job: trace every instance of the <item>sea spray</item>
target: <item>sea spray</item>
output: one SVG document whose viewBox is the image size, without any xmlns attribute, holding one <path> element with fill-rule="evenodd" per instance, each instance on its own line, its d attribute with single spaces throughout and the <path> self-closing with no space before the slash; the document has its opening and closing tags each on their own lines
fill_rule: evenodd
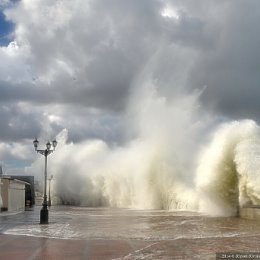
<svg viewBox="0 0 260 260">
<path fill-rule="evenodd" d="M 88 206 L 105 206 L 162 209 L 197 209 L 197 199 L 194 186 L 194 174 L 196 153 L 200 145 L 201 133 L 204 128 L 204 123 L 201 119 L 202 114 L 197 103 L 197 93 L 189 96 L 179 97 L 169 100 L 158 95 L 155 88 L 152 92 L 148 87 L 139 97 L 135 97 L 127 113 L 131 119 L 129 125 L 134 136 L 122 145 L 117 146 L 108 144 L 101 140 L 93 140 L 77 143 L 68 142 L 68 131 L 64 130 L 56 137 L 59 143 L 55 153 L 50 155 L 48 163 L 50 173 L 54 175 L 53 191 L 61 203 Z M 40 156 L 28 170 L 42 174 L 42 161 Z"/>
<path fill-rule="evenodd" d="M 124 207 L 155 209 L 165 209 L 190 208 L 188 196 L 193 199 L 194 197 L 187 193 L 189 187 L 182 182 L 175 171 L 170 162 L 163 158 L 156 149 L 145 142 L 139 141 L 134 142 L 123 148 L 110 149 L 102 142 L 97 140 L 78 145 L 72 144 L 64 144 L 65 154 L 61 157 L 57 156 L 49 166 L 55 170 L 55 192 L 63 203 L 86 206 L 101 206 Z M 81 145 L 88 147 L 85 151 L 83 161 L 89 163 L 81 163 L 82 167 L 78 166 L 78 160 L 74 160 L 77 156 L 81 157 L 82 154 Z M 70 154 L 74 155 L 72 159 L 68 159 Z"/>
<path fill-rule="evenodd" d="M 49 168 L 54 177 L 53 193 L 60 203 L 85 206 L 103 206 L 141 208 L 145 209 L 194 210 L 213 215 L 235 215 L 239 205 L 256 204 L 260 201 L 260 190 L 258 186 L 260 176 L 258 159 L 260 152 L 260 137 L 258 124 L 251 120 L 228 122 L 220 125 L 198 106 L 198 94 L 182 97 L 178 96 L 171 100 L 158 96 L 156 90 L 150 92 L 145 90 L 139 98 L 135 96 L 127 114 L 131 119 L 129 123 L 133 137 L 122 145 L 111 145 L 101 140 L 90 140 L 78 143 L 68 142 L 68 132 L 65 128 L 57 137 L 59 144 L 55 153 L 49 156 Z M 38 158 L 28 170 L 42 174 L 42 158 Z"/>
</svg>

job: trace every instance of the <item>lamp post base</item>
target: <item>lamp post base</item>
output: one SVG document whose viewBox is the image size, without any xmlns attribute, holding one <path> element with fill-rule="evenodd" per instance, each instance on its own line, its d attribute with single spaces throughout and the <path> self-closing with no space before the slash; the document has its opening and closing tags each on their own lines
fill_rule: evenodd
<svg viewBox="0 0 260 260">
<path fill-rule="evenodd" d="M 43 206 L 40 212 L 40 224 L 48 224 L 48 210 L 47 205 L 43 205 Z"/>
</svg>

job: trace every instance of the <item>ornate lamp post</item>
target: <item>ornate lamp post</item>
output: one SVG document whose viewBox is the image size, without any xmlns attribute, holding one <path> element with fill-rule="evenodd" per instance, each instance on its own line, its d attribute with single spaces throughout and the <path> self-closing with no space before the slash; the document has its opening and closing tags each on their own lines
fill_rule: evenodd
<svg viewBox="0 0 260 260">
<path fill-rule="evenodd" d="M 53 178 L 53 175 L 52 175 L 48 178 L 49 184 L 49 190 L 48 203 L 49 208 L 51 205 L 51 182 Z"/>
<path fill-rule="evenodd" d="M 52 141 L 52 145 L 49 141 L 46 145 L 46 149 L 40 150 L 42 149 L 37 149 L 38 147 L 39 142 L 36 138 L 33 142 L 34 147 L 36 152 L 42 154 L 44 157 L 45 155 L 45 160 L 44 179 L 44 194 L 42 208 L 40 212 L 40 224 L 48 224 L 48 217 L 47 198 L 46 190 L 47 184 L 47 156 L 53 152 L 54 152 L 55 149 L 57 145 L 57 141 L 56 140 Z"/>
</svg>

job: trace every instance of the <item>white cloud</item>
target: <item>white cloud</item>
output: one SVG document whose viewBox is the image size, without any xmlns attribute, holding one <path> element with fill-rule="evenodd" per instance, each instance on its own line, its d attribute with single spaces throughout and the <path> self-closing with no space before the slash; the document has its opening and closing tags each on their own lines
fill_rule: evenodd
<svg viewBox="0 0 260 260">
<path fill-rule="evenodd" d="M 177 10 L 176 10 L 173 8 L 169 6 L 166 6 L 166 8 L 165 6 L 161 12 L 161 14 L 163 17 L 172 18 L 176 20 L 179 20 L 180 19 L 180 15 Z"/>
</svg>

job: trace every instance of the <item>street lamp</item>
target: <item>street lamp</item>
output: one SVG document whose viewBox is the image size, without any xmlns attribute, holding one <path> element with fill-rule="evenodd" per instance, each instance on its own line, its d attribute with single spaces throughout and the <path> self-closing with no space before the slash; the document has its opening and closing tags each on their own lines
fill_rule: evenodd
<svg viewBox="0 0 260 260">
<path fill-rule="evenodd" d="M 55 149 L 57 145 L 57 141 L 55 140 L 50 143 L 51 142 L 46 143 L 46 149 L 40 150 L 42 149 L 37 149 L 39 144 L 39 142 L 36 138 L 33 142 L 34 147 L 36 152 L 42 154 L 44 157 L 45 155 L 45 160 L 44 179 L 44 194 L 42 208 L 40 212 L 40 224 L 48 224 L 48 217 L 47 198 L 46 189 L 47 185 L 47 156 L 53 152 L 54 152 Z M 53 147 L 53 149 L 50 148 Z"/>
<path fill-rule="evenodd" d="M 50 193 L 51 189 L 51 182 L 53 178 L 53 175 L 52 175 L 48 178 L 49 184 L 49 191 L 48 204 L 49 208 L 51 205 L 51 191 Z"/>
</svg>

